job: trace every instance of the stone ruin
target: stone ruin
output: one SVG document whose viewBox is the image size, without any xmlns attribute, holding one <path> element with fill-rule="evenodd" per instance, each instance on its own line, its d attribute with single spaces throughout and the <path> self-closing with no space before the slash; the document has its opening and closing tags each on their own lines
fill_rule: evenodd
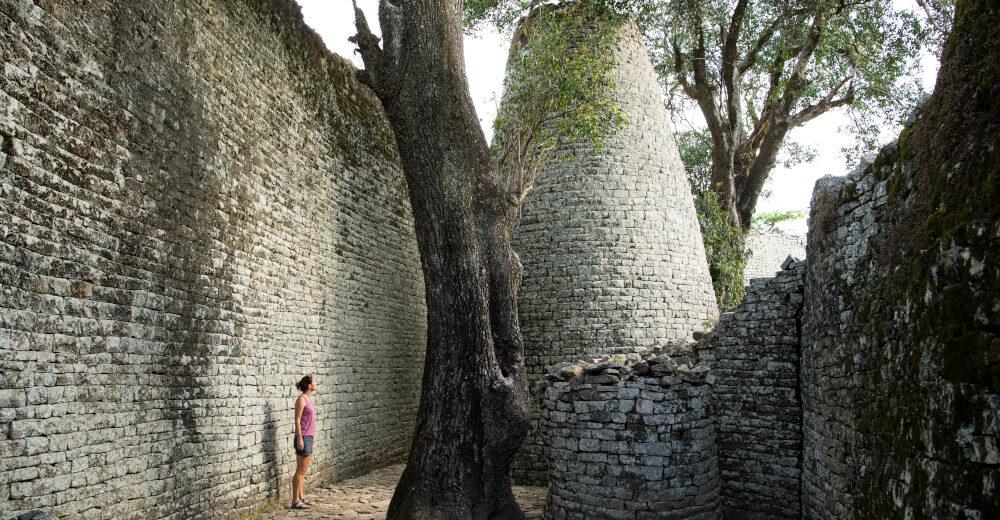
<svg viewBox="0 0 1000 520">
<path fill-rule="evenodd" d="M 982 60 L 999 41 L 1000 11 L 981 0 L 959 3 L 957 24 L 946 47 L 936 91 L 913 115 L 898 139 L 848 177 L 822 179 L 815 190 L 804 262 L 788 259 L 775 278 L 751 280 L 746 300 L 732 313 L 728 313 L 693 347 L 711 375 L 710 414 L 715 430 L 721 517 L 775 519 L 989 518 L 1000 517 L 1000 382 L 996 323 L 1000 322 L 999 264 L 994 255 L 1000 248 L 999 148 L 982 142 L 982 135 L 995 136 L 1000 124 L 1000 65 Z M 614 504 L 585 500 L 597 483 L 555 467 L 590 456 L 577 442 L 575 452 L 560 421 L 552 420 L 552 399 L 563 399 L 550 386 L 541 400 L 547 414 L 541 438 L 561 439 L 550 455 L 552 470 L 552 513 L 570 517 L 582 508 Z M 607 423 L 570 415 L 554 417 L 581 423 L 580 431 L 600 431 Z M 587 408 L 613 410 L 617 405 L 610 388 L 597 402 L 587 401 Z M 619 509 L 589 509 L 594 518 L 617 518 Z M 565 402 L 578 399 L 571 391 Z M 616 480 L 605 475 L 612 489 Z"/>
<path fill-rule="evenodd" d="M 801 342 L 800 333 L 806 263 L 788 257 L 775 277 L 752 280 L 742 305 L 722 317 L 713 331 L 700 342 L 699 351 L 714 374 L 713 406 L 719 442 L 718 451 L 723 485 L 722 500 L 728 517 L 763 518 L 799 518 L 802 445 L 799 373 Z"/>
<path fill-rule="evenodd" d="M 606 357 L 576 364 L 564 363 L 553 367 L 539 385 L 543 431 L 551 468 L 551 482 L 546 512 L 547 519 L 588 519 L 593 518 L 714 520 L 719 518 L 719 466 L 716 457 L 714 425 L 709 408 L 712 389 L 707 367 L 697 364 L 687 351 L 669 348 Z"/>
<path fill-rule="evenodd" d="M 0 101 L 0 512 L 70 518 L 205 518 L 249 515 L 284 496 L 294 464 L 291 452 L 292 383 L 306 371 L 320 381 L 321 442 L 334 447 L 316 454 L 318 481 L 340 479 L 404 458 L 415 415 L 425 335 L 419 261 L 400 168 L 382 108 L 345 61 L 328 53 L 290 0 L 94 1 L 83 3 L 0 0 L 0 48 L 5 56 Z M 528 357 L 540 381 L 547 366 L 568 360 L 541 393 L 554 463 L 551 516 L 571 518 L 600 498 L 607 517 L 662 518 L 693 502 L 706 517 L 767 519 L 1000 518 L 1000 361 L 997 350 L 1000 315 L 1000 175 L 1000 66 L 995 58 L 1000 12 L 988 0 L 965 0 L 944 54 L 938 86 L 894 143 L 848 178 L 821 180 L 814 194 L 805 263 L 791 262 L 772 280 L 753 280 L 745 302 L 670 364 L 628 355 L 656 342 L 693 336 L 700 315 L 712 317 L 710 294 L 675 174 L 644 166 L 640 176 L 593 175 L 592 197 L 612 188 L 614 205 L 581 213 L 601 230 L 572 264 L 550 266 L 527 275 L 526 306 L 545 319 L 544 287 L 585 303 L 557 308 L 566 336 L 526 321 Z M 682 219 L 678 236 L 639 216 L 658 211 L 649 200 L 633 206 L 628 191 L 656 178 L 670 185 L 661 219 Z M 610 147 L 634 160 L 662 143 L 668 169 L 674 166 L 659 115 L 650 112 L 642 151 Z M 527 209 L 520 230 L 526 268 L 533 262 L 528 227 L 544 225 L 542 207 Z M 705 441 L 680 454 L 664 424 L 687 426 Z M 612 416 L 643 427 L 645 440 L 629 439 Z M 570 468 L 606 455 L 595 475 Z M 667 465 L 684 455 L 711 462 L 707 466 Z M 592 171 L 617 159 L 580 156 Z M 672 401 L 642 398 L 686 388 Z M 627 86 L 643 96 L 652 86 L 640 80 Z M 631 258 L 628 252 L 643 243 L 659 245 Z M 668 499 L 653 508 L 644 493 Z M 611 359 L 579 367 L 603 352 Z M 544 278 L 575 270 L 580 277 Z"/>
<path fill-rule="evenodd" d="M 689 184 L 677 150 L 668 114 L 660 99 L 660 88 L 636 23 L 624 24 L 608 50 L 615 58 L 613 99 L 629 123 L 605 137 L 598 151 L 589 143 L 564 143 L 555 153 L 565 158 L 543 167 L 516 223 L 511 237 L 524 267 L 520 312 L 526 352 L 525 363 L 529 381 L 544 377 L 545 367 L 569 359 L 630 352 L 656 342 L 690 339 L 694 333 L 704 331 L 719 315 Z M 529 437 L 514 464 L 513 475 L 518 482 L 544 484 L 547 480 L 543 440 L 534 434 Z M 534 422 L 537 430 L 538 410 L 532 407 Z"/>
<path fill-rule="evenodd" d="M 775 278 L 753 280 L 743 304 L 732 312 L 723 314 L 716 327 L 693 343 L 674 343 L 591 360 L 554 364 L 539 385 L 542 413 L 542 437 L 547 443 L 551 476 L 548 514 L 552 518 L 746 518 L 801 519 L 802 409 L 799 387 L 801 318 L 806 263 L 788 258 Z M 653 496 L 676 498 L 655 500 Z"/>
</svg>

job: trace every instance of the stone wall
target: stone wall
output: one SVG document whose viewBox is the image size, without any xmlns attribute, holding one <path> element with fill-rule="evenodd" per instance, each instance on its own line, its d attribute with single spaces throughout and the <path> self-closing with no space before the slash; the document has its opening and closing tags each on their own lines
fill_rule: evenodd
<svg viewBox="0 0 1000 520">
<path fill-rule="evenodd" d="M 356 81 L 347 62 L 328 53 L 291 0 L 61 1 L 0 0 L 0 54 L 4 55 L 0 121 L 0 511 L 51 510 L 60 518 L 237 518 L 267 500 L 286 496 L 294 461 L 291 442 L 295 382 L 305 373 L 316 374 L 319 430 L 311 486 L 402 459 L 409 441 L 419 390 L 425 331 L 422 279 L 406 191 L 392 138 L 377 99 Z"/>
<path fill-rule="evenodd" d="M 789 257 L 774 278 L 757 278 L 751 281 L 744 300 L 733 312 L 723 314 L 714 330 L 699 341 L 698 351 L 708 364 L 715 379 L 712 414 L 716 422 L 716 433 L 720 470 L 723 517 L 729 519 L 800 519 L 800 485 L 802 450 L 801 418 L 802 408 L 799 386 L 800 344 L 800 323 L 806 262 L 793 262 Z"/>
<path fill-rule="evenodd" d="M 589 143 L 568 144 L 557 152 L 571 157 L 546 166 L 526 200 L 514 230 L 513 242 L 524 266 L 520 311 L 529 383 L 540 380 L 548 364 L 606 353 L 629 352 L 653 342 L 687 338 L 711 325 L 718 313 L 690 189 L 674 141 L 667 113 L 662 104 L 657 80 L 636 25 L 629 23 L 624 25 L 610 52 L 616 61 L 612 76 L 615 86 L 613 95 L 628 122 L 623 128 L 606 137 L 598 151 Z M 544 484 L 547 475 L 540 439 L 534 434 L 528 438 L 514 467 L 515 480 Z M 537 428 L 537 409 L 533 413 Z"/>
<path fill-rule="evenodd" d="M 918 111 L 895 142 L 848 178 L 822 178 L 814 194 L 808 240 L 808 273 L 803 313 L 802 394 L 804 414 L 803 513 L 809 519 L 918 518 L 962 519 L 1000 518 L 1000 341 L 1000 273 L 1000 169 L 1000 63 L 995 52 L 1000 43 L 1000 4 L 986 0 L 958 1 L 956 25 L 947 42 L 935 92 Z"/>
<path fill-rule="evenodd" d="M 805 236 L 776 233 L 763 233 L 751 232 L 746 239 L 746 246 L 752 253 L 744 269 L 744 275 L 747 285 L 753 278 L 771 278 L 779 271 L 786 258 L 790 256 L 799 260 L 806 259 L 806 240 Z"/>
<path fill-rule="evenodd" d="M 712 388 L 707 369 L 683 357 L 676 359 L 665 353 L 646 352 L 643 356 L 635 354 L 608 357 L 579 365 L 561 364 L 541 383 L 542 430 L 551 460 L 551 479 L 545 518 L 563 520 L 626 519 L 714 520 L 719 518 L 719 481 L 713 422 L 709 414 Z"/>
</svg>

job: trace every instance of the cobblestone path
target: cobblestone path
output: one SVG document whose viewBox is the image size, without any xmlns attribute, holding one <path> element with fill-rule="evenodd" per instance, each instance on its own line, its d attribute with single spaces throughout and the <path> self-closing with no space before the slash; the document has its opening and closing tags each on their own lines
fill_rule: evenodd
<svg viewBox="0 0 1000 520">
<path fill-rule="evenodd" d="M 311 508 L 304 510 L 294 510 L 284 509 L 271 511 L 256 518 L 259 520 L 376 520 L 384 518 L 392 493 L 404 466 L 396 465 L 377 470 L 364 476 L 334 484 L 318 489 L 310 490 L 307 482 L 306 497 L 314 504 Z M 545 487 L 532 487 L 514 486 L 514 493 L 529 520 L 541 520 L 547 491 Z"/>
</svg>

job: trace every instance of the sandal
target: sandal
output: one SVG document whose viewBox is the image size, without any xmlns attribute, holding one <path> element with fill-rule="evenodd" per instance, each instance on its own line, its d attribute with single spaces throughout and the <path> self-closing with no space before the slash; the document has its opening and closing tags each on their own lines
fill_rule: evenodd
<svg viewBox="0 0 1000 520">
<path fill-rule="evenodd" d="M 299 501 L 292 504 L 291 509 L 307 509 L 311 506 L 307 505 L 304 501 Z"/>
</svg>

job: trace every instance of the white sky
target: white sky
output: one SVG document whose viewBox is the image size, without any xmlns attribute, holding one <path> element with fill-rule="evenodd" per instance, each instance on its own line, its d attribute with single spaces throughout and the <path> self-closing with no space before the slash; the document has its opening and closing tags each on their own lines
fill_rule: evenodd
<svg viewBox="0 0 1000 520">
<path fill-rule="evenodd" d="M 849 120 L 842 110 L 825 114 L 804 126 L 792 131 L 789 138 L 805 146 L 816 149 L 817 155 L 813 162 L 791 168 L 777 166 L 772 172 L 765 188 L 771 195 L 758 201 L 757 211 L 808 210 L 815 180 L 825 175 L 843 175 L 848 173 L 841 150 L 853 142 L 852 137 L 841 129 Z M 496 33 L 486 33 L 465 39 L 466 64 L 471 93 L 488 140 L 492 134 L 491 125 L 496 114 L 509 44 L 509 39 Z M 306 23 L 315 29 L 332 51 L 351 60 L 359 68 L 363 68 L 360 58 L 347 38 L 355 33 L 351 0 L 297 0 L 301 6 Z M 922 61 L 925 89 L 931 91 L 938 64 L 933 56 L 927 56 Z M 359 5 L 365 12 L 373 31 L 377 32 L 377 0 L 358 0 Z M 805 219 L 785 223 L 781 228 L 790 233 L 804 234 L 806 230 Z M 915 7 L 915 0 L 893 0 L 897 6 Z"/>
</svg>

